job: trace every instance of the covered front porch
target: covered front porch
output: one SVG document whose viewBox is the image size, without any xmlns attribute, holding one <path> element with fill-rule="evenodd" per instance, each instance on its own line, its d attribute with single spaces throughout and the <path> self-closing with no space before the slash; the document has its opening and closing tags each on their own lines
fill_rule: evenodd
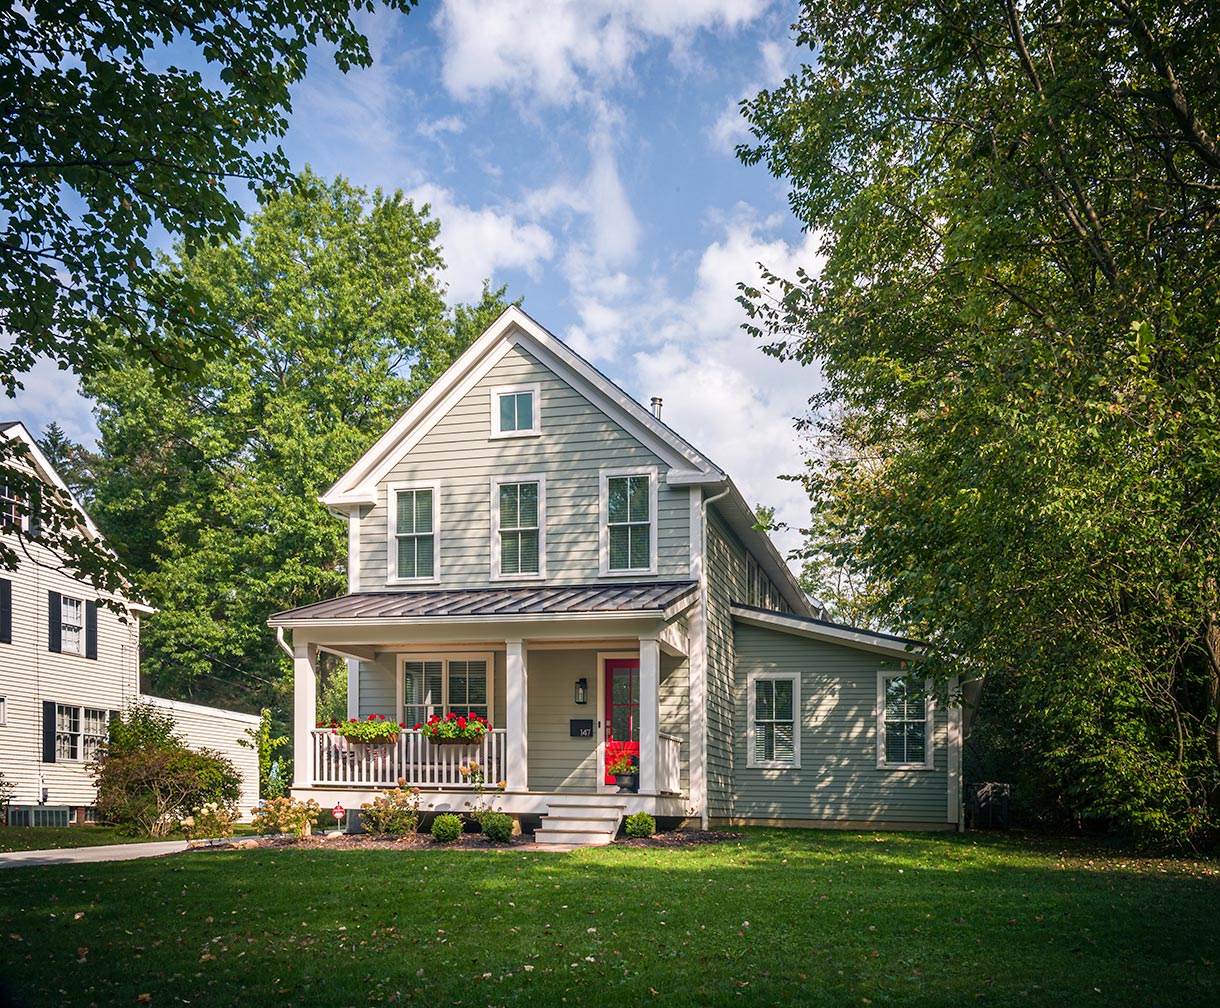
<svg viewBox="0 0 1220 1008">
<path fill-rule="evenodd" d="M 482 788 L 485 802 L 513 815 L 546 815 L 551 799 L 579 797 L 669 818 L 683 818 L 696 810 L 691 800 L 690 693 L 686 615 L 697 594 L 692 584 L 659 584 L 355 595 L 276 616 L 271 624 L 292 633 L 295 693 L 293 794 L 354 809 L 400 781 L 421 790 L 421 807 L 436 811 L 462 811 Z M 357 744 L 316 723 L 317 659 L 325 651 L 348 659 L 350 717 L 378 714 L 407 725 L 393 744 Z M 473 711 L 494 725 L 480 740 L 460 745 L 436 744 L 412 727 L 432 716 Z M 638 753 L 639 788 L 623 795 L 606 771 L 607 753 L 624 745 Z M 417 612 L 424 601 L 443 612 Z M 540 611 L 506 613 L 506 606 Z M 476 764 L 483 783 L 469 775 Z"/>
</svg>

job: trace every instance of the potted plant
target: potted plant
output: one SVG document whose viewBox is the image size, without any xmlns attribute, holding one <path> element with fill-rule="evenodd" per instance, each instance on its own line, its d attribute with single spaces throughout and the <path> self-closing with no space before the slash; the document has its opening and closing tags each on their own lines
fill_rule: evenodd
<svg viewBox="0 0 1220 1008">
<path fill-rule="evenodd" d="M 390 744 L 397 741 L 400 729 L 406 725 L 391 720 L 380 714 L 370 714 L 363 720 L 353 718 L 346 721 L 333 721 L 324 724 L 320 723 L 318 727 L 330 727 L 331 731 L 349 742 L 356 743 L 378 745 Z"/>
<path fill-rule="evenodd" d="M 608 754 L 607 773 L 615 777 L 620 793 L 634 793 L 638 790 L 639 778 L 639 770 L 635 755 L 623 747 L 612 753 Z"/>
<path fill-rule="evenodd" d="M 479 742 L 487 731 L 491 730 L 491 725 L 483 718 L 472 711 L 464 716 L 451 712 L 443 718 L 438 715 L 431 716 L 426 723 L 417 723 L 413 730 L 418 731 L 434 745 L 467 745 Z"/>
</svg>

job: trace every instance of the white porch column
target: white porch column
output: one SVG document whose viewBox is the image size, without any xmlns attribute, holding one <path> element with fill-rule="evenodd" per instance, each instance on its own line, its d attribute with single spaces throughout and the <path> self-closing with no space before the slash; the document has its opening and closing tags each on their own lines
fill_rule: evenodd
<svg viewBox="0 0 1220 1008">
<path fill-rule="evenodd" d="M 659 754 L 659 680 L 660 649 L 657 639 L 641 637 L 639 641 L 640 685 L 639 711 L 640 725 L 640 792 L 644 794 L 655 794 L 657 785 L 657 766 Z"/>
<path fill-rule="evenodd" d="M 316 668 L 317 649 L 315 645 L 305 643 L 297 644 L 294 640 L 293 657 L 294 687 L 293 724 L 294 788 L 307 788 L 313 786 L 313 731 L 316 726 L 317 685 Z"/>
<path fill-rule="evenodd" d="M 506 641 L 506 756 L 507 764 L 505 776 L 508 791 L 523 791 L 528 789 L 528 693 L 527 668 L 523 640 Z"/>
</svg>

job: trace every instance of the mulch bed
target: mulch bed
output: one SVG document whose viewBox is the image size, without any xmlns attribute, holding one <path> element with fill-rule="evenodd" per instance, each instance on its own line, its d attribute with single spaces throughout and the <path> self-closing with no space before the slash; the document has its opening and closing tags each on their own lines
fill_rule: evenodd
<svg viewBox="0 0 1220 1008">
<path fill-rule="evenodd" d="M 256 847 L 297 847 L 311 849 L 356 849 L 379 850 L 404 849 L 506 849 L 535 846 L 533 833 L 526 833 L 513 837 L 508 844 L 491 843 L 481 833 L 464 833 L 452 843 L 444 844 L 435 841 L 429 834 L 419 833 L 396 837 L 368 834 L 331 833 L 324 835 L 315 835 L 299 838 L 285 836 L 265 839 L 236 839 L 233 845 L 241 848 Z M 733 841 L 742 838 L 740 833 L 680 829 L 660 833 L 648 838 L 618 838 L 615 845 L 636 848 L 677 848 Z"/>
</svg>

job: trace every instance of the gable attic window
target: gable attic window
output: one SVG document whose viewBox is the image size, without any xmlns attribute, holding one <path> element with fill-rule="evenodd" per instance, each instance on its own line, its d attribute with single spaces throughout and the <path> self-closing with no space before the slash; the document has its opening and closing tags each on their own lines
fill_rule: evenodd
<svg viewBox="0 0 1220 1008">
<path fill-rule="evenodd" d="M 394 485 L 387 488 L 389 530 L 388 553 L 389 568 L 388 580 L 394 582 L 435 580 L 438 563 L 437 541 L 439 484 L 423 485 Z"/>
<path fill-rule="evenodd" d="M 492 480 L 492 578 L 538 577 L 545 573 L 545 478 L 539 475 L 500 478 Z"/>
<path fill-rule="evenodd" d="M 495 387 L 490 390 L 491 418 L 491 438 L 533 436 L 541 433 L 540 419 L 541 408 L 540 399 L 540 383 Z"/>
<path fill-rule="evenodd" d="M 657 479 L 655 470 L 603 470 L 601 474 L 600 509 L 601 513 L 600 574 L 656 573 L 657 530 L 656 525 L 656 489 Z"/>
<path fill-rule="evenodd" d="M 878 671 L 877 688 L 878 769 L 933 769 L 933 705 L 926 683 L 914 680 L 906 671 Z"/>
</svg>

